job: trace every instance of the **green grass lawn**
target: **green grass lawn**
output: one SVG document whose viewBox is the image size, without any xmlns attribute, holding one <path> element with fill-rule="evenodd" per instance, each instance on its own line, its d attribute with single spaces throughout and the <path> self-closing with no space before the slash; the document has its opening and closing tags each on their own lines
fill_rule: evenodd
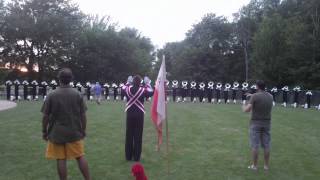
<svg viewBox="0 0 320 180">
<path fill-rule="evenodd" d="M 250 155 L 248 139 L 248 130 L 249 114 L 242 113 L 239 105 L 219 105 L 186 103 L 188 104 L 168 104 L 170 146 L 168 160 L 163 145 L 160 153 L 155 151 L 156 135 L 148 113 L 146 114 L 143 138 L 142 162 L 146 169 L 147 174 L 150 180 L 245 180 L 255 179 L 260 180 L 266 179 L 283 180 L 299 179 L 304 180 L 320 180 L 320 111 L 277 107 L 273 109 L 271 167 L 270 172 L 265 172 L 261 169 L 255 172 L 246 169 L 250 162 Z M 56 163 L 45 159 L 44 155 L 46 144 L 41 138 L 41 115 L 40 110 L 41 102 L 20 102 L 17 108 L 0 112 L 0 156 L 1 162 L 0 179 L 17 180 L 42 180 L 58 179 L 56 172 Z M 86 157 L 89 163 L 91 174 L 94 180 L 128 180 L 132 179 L 130 172 L 131 162 L 125 161 L 124 152 L 125 121 L 124 104 L 120 102 L 105 102 L 100 106 L 89 101 L 87 138 L 85 144 Z M 74 161 L 68 161 L 69 179 L 74 180 L 82 179 Z M 167 174 L 167 167 L 169 159 L 169 174 Z M 147 103 L 147 112 L 149 112 L 149 103 Z M 260 160 L 260 167 L 264 164 Z"/>
</svg>

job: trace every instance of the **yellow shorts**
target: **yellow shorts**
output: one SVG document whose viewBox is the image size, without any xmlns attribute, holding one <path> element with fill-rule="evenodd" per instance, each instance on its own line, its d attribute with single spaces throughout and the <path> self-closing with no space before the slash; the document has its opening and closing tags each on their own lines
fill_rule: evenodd
<svg viewBox="0 0 320 180">
<path fill-rule="evenodd" d="M 84 155 L 84 145 L 82 140 L 81 140 L 70 143 L 62 144 L 56 144 L 49 141 L 48 141 L 47 145 L 46 154 L 46 158 L 49 159 L 74 159 L 80 157 Z"/>
</svg>

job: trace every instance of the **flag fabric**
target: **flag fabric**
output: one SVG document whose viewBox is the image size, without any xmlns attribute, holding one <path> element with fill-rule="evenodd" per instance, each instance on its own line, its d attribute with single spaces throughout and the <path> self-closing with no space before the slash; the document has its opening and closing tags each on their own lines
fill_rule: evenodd
<svg viewBox="0 0 320 180">
<path fill-rule="evenodd" d="M 162 142 L 162 123 L 166 118 L 166 96 L 165 92 L 166 78 L 166 76 L 165 59 L 164 56 L 162 62 L 155 85 L 155 89 L 153 97 L 152 105 L 151 110 L 151 118 L 157 130 L 158 136 L 158 149 Z"/>
</svg>

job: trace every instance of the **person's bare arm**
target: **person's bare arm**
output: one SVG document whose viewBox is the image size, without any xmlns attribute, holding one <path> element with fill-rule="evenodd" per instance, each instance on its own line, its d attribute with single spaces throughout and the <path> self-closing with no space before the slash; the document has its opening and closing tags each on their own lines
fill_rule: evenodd
<svg viewBox="0 0 320 180">
<path fill-rule="evenodd" d="M 85 112 L 81 114 L 81 128 L 82 126 L 83 139 L 86 135 L 86 131 L 87 121 L 86 113 Z"/>
<path fill-rule="evenodd" d="M 243 112 L 250 112 L 252 109 L 252 104 L 246 104 L 248 105 L 243 105 L 242 108 Z"/>
<path fill-rule="evenodd" d="M 42 123 L 42 136 L 43 140 L 47 141 L 48 139 L 48 131 L 49 117 L 47 114 L 43 114 Z"/>
</svg>

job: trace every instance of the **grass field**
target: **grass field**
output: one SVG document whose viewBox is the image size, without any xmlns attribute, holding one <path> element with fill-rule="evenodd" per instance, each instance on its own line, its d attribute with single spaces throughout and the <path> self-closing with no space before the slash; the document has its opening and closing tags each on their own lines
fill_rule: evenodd
<svg viewBox="0 0 320 180">
<path fill-rule="evenodd" d="M 277 107 L 273 110 L 271 168 L 269 172 L 265 172 L 261 169 L 255 172 L 246 169 L 250 162 L 250 156 L 248 138 L 248 124 L 249 114 L 242 113 L 239 105 L 216 105 L 187 103 L 189 104 L 168 104 L 170 144 L 169 149 L 169 165 L 170 173 L 167 175 L 167 158 L 164 145 L 159 153 L 155 151 L 156 135 L 148 113 L 146 114 L 144 130 L 142 160 L 150 180 L 249 180 L 253 179 L 262 180 L 266 179 L 271 180 L 316 180 L 320 179 L 320 111 Z M 0 180 L 45 180 L 58 179 L 56 172 L 56 162 L 44 159 L 44 153 L 46 144 L 41 138 L 41 116 L 40 112 L 41 102 L 20 102 L 17 108 L 0 112 L 0 157 L 1 161 Z M 125 116 L 123 102 L 104 102 L 101 106 L 88 102 L 88 134 L 85 144 L 86 157 L 89 163 L 91 174 L 94 180 L 128 180 L 133 179 L 130 174 L 131 162 L 126 162 L 124 156 Z M 82 179 L 74 161 L 68 161 L 69 179 L 74 180 Z M 149 113 L 149 102 L 147 108 Z M 261 160 L 259 165 L 263 165 Z"/>
</svg>

